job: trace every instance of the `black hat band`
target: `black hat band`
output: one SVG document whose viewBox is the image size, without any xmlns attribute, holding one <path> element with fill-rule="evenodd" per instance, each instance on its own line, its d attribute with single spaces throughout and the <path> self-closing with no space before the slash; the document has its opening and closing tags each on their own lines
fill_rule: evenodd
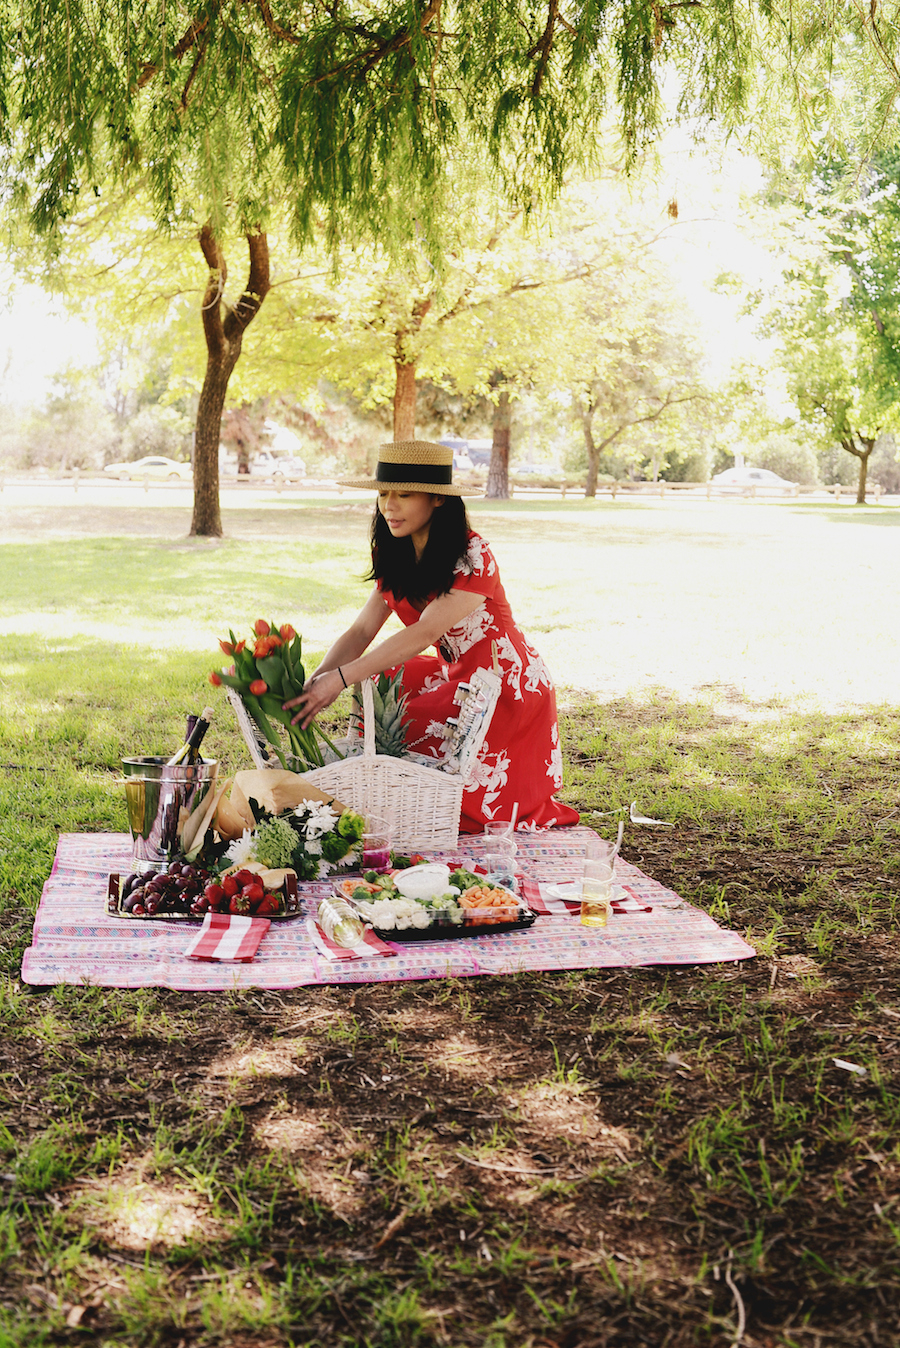
<svg viewBox="0 0 900 1348">
<path fill-rule="evenodd" d="M 440 465 L 424 464 L 396 463 L 379 461 L 376 470 L 376 481 L 386 483 L 418 482 L 437 485 L 450 485 L 452 481 L 452 464 Z"/>
</svg>

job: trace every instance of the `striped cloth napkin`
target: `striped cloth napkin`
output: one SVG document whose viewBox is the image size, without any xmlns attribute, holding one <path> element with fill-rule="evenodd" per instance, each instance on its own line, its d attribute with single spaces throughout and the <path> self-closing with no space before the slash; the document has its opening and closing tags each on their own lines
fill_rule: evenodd
<svg viewBox="0 0 900 1348">
<path fill-rule="evenodd" d="M 208 961 L 225 960 L 248 962 L 254 958 L 260 943 L 272 923 L 267 919 L 213 912 L 208 912 L 201 927 L 184 952 L 187 957 Z"/>
<path fill-rule="evenodd" d="M 612 900 L 611 907 L 612 912 L 625 914 L 652 911 L 651 906 L 644 903 L 636 893 L 626 884 L 616 883 L 620 893 Z M 539 915 L 552 915 L 540 892 L 540 885 L 534 880 L 522 877 L 521 882 L 523 895 L 533 911 Z M 580 896 L 561 900 L 566 910 L 570 913 L 580 912 L 581 904 Z"/>
<path fill-rule="evenodd" d="M 350 948 L 338 946 L 325 933 L 319 924 L 311 916 L 306 919 L 307 928 L 318 951 L 328 959 L 334 961 L 347 961 L 376 956 L 396 956 L 397 950 L 377 936 L 371 928 L 366 927 L 360 942 L 357 946 Z"/>
</svg>

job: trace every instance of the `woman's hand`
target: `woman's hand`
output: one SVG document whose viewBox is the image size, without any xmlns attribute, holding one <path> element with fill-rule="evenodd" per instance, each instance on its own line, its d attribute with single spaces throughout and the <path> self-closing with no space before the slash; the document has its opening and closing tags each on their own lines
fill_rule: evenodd
<svg viewBox="0 0 900 1348">
<path fill-rule="evenodd" d="M 292 725 L 300 724 L 302 729 L 307 729 L 318 713 L 333 703 L 346 686 L 339 672 L 334 669 L 321 673 L 317 673 L 305 682 L 303 691 L 299 696 L 284 703 L 283 710 L 299 709 L 297 713 L 291 720 Z"/>
</svg>

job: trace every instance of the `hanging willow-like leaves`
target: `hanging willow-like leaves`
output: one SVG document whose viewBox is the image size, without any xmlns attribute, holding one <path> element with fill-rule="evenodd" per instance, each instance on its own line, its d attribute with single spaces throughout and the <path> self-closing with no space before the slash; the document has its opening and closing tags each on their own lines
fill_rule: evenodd
<svg viewBox="0 0 900 1348">
<path fill-rule="evenodd" d="M 137 175 L 150 189 L 159 221 L 208 220 L 213 228 L 264 229 L 270 202 L 288 200 L 301 242 L 323 216 L 331 228 L 376 229 L 382 242 L 409 234 L 411 220 L 426 237 L 447 164 L 461 147 L 482 146 L 507 190 L 525 200 L 555 193 L 569 164 L 590 157 L 598 130 L 615 108 L 626 143 L 634 149 L 653 135 L 663 115 L 662 82 L 678 93 L 683 114 L 737 122 L 792 100 L 801 118 L 828 119 L 859 90 L 859 108 L 877 111 L 882 139 L 896 132 L 892 101 L 899 85 L 897 1 L 875 5 L 814 0 L 606 0 L 387 0 L 271 5 L 268 0 L 204 0 L 145 3 L 121 0 L 0 0 L 0 140 L 6 191 L 28 201 L 34 225 L 45 231 L 72 212 L 82 192 Z"/>
</svg>

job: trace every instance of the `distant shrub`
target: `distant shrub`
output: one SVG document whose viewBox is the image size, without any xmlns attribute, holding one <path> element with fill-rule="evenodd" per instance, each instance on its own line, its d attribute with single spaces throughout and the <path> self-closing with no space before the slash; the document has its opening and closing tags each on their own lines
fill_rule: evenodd
<svg viewBox="0 0 900 1348">
<path fill-rule="evenodd" d="M 127 422 L 122 433 L 121 444 L 121 456 L 123 460 L 132 461 L 151 455 L 160 455 L 174 459 L 185 459 L 189 458 L 190 436 L 190 424 L 185 416 L 174 408 L 157 404 L 145 404 Z"/>
<path fill-rule="evenodd" d="M 870 485 L 879 484 L 885 492 L 892 494 L 900 494 L 900 459 L 898 459 L 898 446 L 893 435 L 888 434 L 880 437 L 869 460 L 868 473 L 868 481 Z"/>
</svg>

